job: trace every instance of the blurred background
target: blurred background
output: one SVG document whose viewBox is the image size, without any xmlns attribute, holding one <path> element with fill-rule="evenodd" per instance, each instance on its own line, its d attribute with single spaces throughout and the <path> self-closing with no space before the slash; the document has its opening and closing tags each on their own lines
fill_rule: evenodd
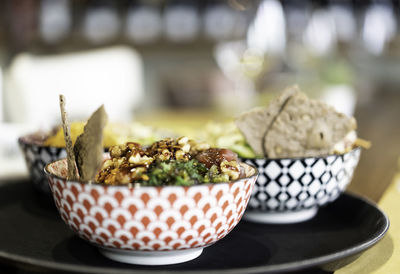
<svg viewBox="0 0 400 274">
<path fill-rule="evenodd" d="M 354 115 L 357 119 L 359 136 L 372 142 L 372 148 L 364 152 L 350 189 L 377 201 L 393 177 L 398 165 L 400 153 L 400 0 L 369 1 L 249 0 L 142 0 L 122 0 L 118 1 L 96 0 L 4 0 L 0 5 L 0 177 L 19 175 L 24 176 L 26 171 L 16 140 L 22 134 L 40 129 L 47 129 L 59 123 L 58 95 L 62 92 L 67 98 L 67 107 L 71 120 L 85 120 L 103 102 L 112 121 L 139 121 L 147 125 L 176 128 L 183 127 L 198 127 L 210 120 L 224 121 L 254 106 L 262 106 L 288 85 L 297 84 L 312 97 L 322 99 L 348 115 Z"/>
</svg>

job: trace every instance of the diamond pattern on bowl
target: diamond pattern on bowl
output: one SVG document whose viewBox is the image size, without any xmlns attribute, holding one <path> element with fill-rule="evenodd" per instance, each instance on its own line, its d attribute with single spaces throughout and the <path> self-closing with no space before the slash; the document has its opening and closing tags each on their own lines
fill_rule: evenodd
<svg viewBox="0 0 400 274">
<path fill-rule="evenodd" d="M 309 185 L 314 179 L 311 173 L 310 174 L 310 170 L 306 170 L 300 178 L 299 181 L 305 186 Z"/>
<path fill-rule="evenodd" d="M 326 164 L 324 160 L 325 159 L 320 158 L 313 164 L 312 168 L 312 172 L 314 176 L 314 177 L 318 178 L 322 176 L 322 175 L 325 170 Z"/>
<path fill-rule="evenodd" d="M 265 164 L 265 160 L 263 159 L 259 159 L 254 162 L 258 163 L 257 167 L 264 167 L 264 174 L 268 176 L 268 178 L 272 179 L 273 180 L 279 176 L 280 174 L 281 167 L 275 162 L 271 162 L 270 164 L 266 165 Z M 255 161 L 250 161 L 253 162 Z"/>
<path fill-rule="evenodd" d="M 296 161 L 290 166 L 289 171 L 289 172 L 292 178 L 297 180 L 299 178 L 303 175 L 304 171 L 304 167 L 301 161 Z"/>
<path fill-rule="evenodd" d="M 271 182 L 266 185 L 268 186 L 265 186 L 265 190 L 266 190 L 265 194 L 270 196 L 273 197 L 277 196 L 280 192 L 281 187 L 280 186 L 277 182 L 273 181 L 271 181 Z"/>
<path fill-rule="evenodd" d="M 329 171 L 325 171 L 321 177 L 319 178 L 321 183 L 321 184 L 325 185 L 326 184 L 331 180 L 332 176 L 332 175 Z"/>
<path fill-rule="evenodd" d="M 343 192 L 351 180 L 354 170 L 357 165 L 360 155 L 361 149 L 355 149 L 343 155 L 330 155 L 326 157 L 312 158 L 280 159 L 243 159 L 244 162 L 254 165 L 262 171 L 259 176 L 249 202 L 248 209 L 250 211 L 283 212 L 288 211 L 297 211 L 322 205 L 334 200 Z"/>
<path fill-rule="evenodd" d="M 296 198 L 300 201 L 302 201 L 308 198 L 309 197 L 309 193 L 305 191 L 301 192 L 297 195 L 297 196 Z"/>
<path fill-rule="evenodd" d="M 47 181 L 46 177 L 43 171 L 46 164 L 61 158 L 66 157 L 66 152 L 64 148 L 59 148 L 42 146 L 27 142 L 23 137 L 18 140 L 21 151 L 22 150 L 28 170 L 30 178 L 35 188 L 40 191 L 46 193 L 50 193 L 50 190 Z"/>
<path fill-rule="evenodd" d="M 297 181 L 292 181 L 290 185 L 288 186 L 287 191 L 290 195 L 291 197 L 295 197 L 296 196 L 301 192 L 302 188 L 301 184 Z"/>
<path fill-rule="evenodd" d="M 287 185 L 293 180 L 287 172 L 287 168 L 286 170 L 282 171 L 282 175 L 278 177 L 277 181 L 281 186 L 285 186 Z"/>
</svg>

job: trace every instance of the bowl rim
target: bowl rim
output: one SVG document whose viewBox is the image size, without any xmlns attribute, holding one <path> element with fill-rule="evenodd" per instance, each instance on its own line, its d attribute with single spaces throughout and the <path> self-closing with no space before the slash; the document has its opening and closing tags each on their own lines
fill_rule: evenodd
<svg viewBox="0 0 400 274">
<path fill-rule="evenodd" d="M 313 157 L 314 156 L 306 157 L 294 157 L 288 158 L 290 157 L 282 158 L 270 158 L 266 157 L 262 158 L 251 158 L 239 157 L 242 161 L 249 160 L 257 160 L 276 161 L 281 161 L 286 160 L 293 161 L 297 160 L 316 159 L 325 159 L 329 157 L 333 156 L 337 157 L 346 155 L 361 149 L 363 148 L 359 146 L 357 146 L 355 147 L 349 151 L 341 154 L 337 154 L 333 153 L 334 154 L 329 154 L 321 155 Z"/>
<path fill-rule="evenodd" d="M 171 185 L 159 186 L 145 186 L 141 185 L 137 187 L 131 184 L 121 185 L 123 184 L 117 185 L 107 185 L 107 184 L 91 182 L 92 183 L 83 182 L 75 180 L 69 180 L 65 178 L 58 176 L 52 173 L 48 170 L 48 167 L 53 164 L 60 161 L 66 161 L 67 158 L 62 158 L 51 162 L 45 165 L 44 172 L 47 177 L 51 177 L 65 181 L 71 183 L 76 183 L 81 185 L 102 186 L 100 187 L 125 188 L 131 189 L 140 188 L 157 188 L 177 187 L 188 188 L 204 186 L 217 185 L 221 185 L 226 184 L 228 185 L 236 183 L 246 179 L 250 179 L 255 178 L 256 180 L 259 175 L 259 171 L 254 165 L 246 163 L 242 161 L 239 163 L 249 166 L 254 170 L 254 174 L 250 176 L 226 182 L 216 183 L 196 184 L 188 186 Z"/>
<path fill-rule="evenodd" d="M 33 136 L 38 133 L 30 133 L 19 137 L 18 139 L 18 143 L 21 144 L 33 146 L 43 148 L 50 148 L 65 149 L 65 147 L 59 146 L 53 146 L 45 145 L 43 141 L 42 142 L 29 140 L 27 139 Z"/>
<path fill-rule="evenodd" d="M 46 148 L 57 149 L 66 150 L 66 147 L 64 146 L 55 146 L 45 145 L 43 141 L 42 143 L 28 140 L 26 139 L 29 138 L 31 136 L 35 135 L 35 133 L 31 133 L 31 134 L 24 135 L 19 137 L 18 139 L 18 143 L 21 144 L 28 145 L 26 146 L 31 146 L 39 148 Z M 104 151 L 104 152 L 108 152 L 110 147 L 103 147 Z"/>
</svg>

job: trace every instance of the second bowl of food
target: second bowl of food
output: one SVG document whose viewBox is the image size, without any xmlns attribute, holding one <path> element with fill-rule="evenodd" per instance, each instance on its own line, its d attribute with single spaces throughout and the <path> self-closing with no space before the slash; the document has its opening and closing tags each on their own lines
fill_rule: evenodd
<svg viewBox="0 0 400 274">
<path fill-rule="evenodd" d="M 360 146 L 369 146 L 368 142 L 358 138 L 356 132 L 356 120 L 336 111 L 333 107 L 319 101 L 310 99 L 295 86 L 286 90 L 277 98 L 271 101 L 267 108 L 257 108 L 244 113 L 236 119 L 236 124 L 247 142 L 253 150 L 256 157 L 251 159 L 243 158 L 242 160 L 257 167 L 260 173 L 253 192 L 244 219 L 264 223 L 293 223 L 307 220 L 315 216 L 319 207 L 337 199 L 351 181 L 354 171 L 358 163 L 361 151 Z"/>
<path fill-rule="evenodd" d="M 234 154 L 227 150 L 209 148 L 203 144 L 197 144 L 187 138 L 180 138 L 176 140 L 162 140 L 146 148 L 134 143 L 111 147 L 109 157 L 106 157 L 101 169 L 92 183 L 84 183 L 67 179 L 67 160 L 63 159 L 48 164 L 45 169 L 56 206 L 64 222 L 80 237 L 97 246 L 104 256 L 120 262 L 147 265 L 158 265 L 179 263 L 193 259 L 200 255 L 203 249 L 224 237 L 238 224 L 245 210 L 258 174 L 256 169 L 250 165 L 238 162 Z"/>
</svg>

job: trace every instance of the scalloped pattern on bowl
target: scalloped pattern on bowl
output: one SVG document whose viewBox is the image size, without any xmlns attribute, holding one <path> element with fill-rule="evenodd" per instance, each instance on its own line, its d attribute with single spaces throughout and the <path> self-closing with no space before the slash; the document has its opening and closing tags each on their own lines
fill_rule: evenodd
<svg viewBox="0 0 400 274">
<path fill-rule="evenodd" d="M 55 203 L 64 222 L 81 237 L 98 246 L 128 250 L 155 251 L 177 250 L 202 247 L 209 245 L 224 237 L 233 229 L 240 220 L 245 210 L 257 176 L 254 176 L 229 183 L 212 184 L 187 187 L 176 186 L 154 187 L 142 187 L 112 186 L 89 184 L 68 181 L 48 173 L 49 184 L 54 198 Z M 60 160 L 49 165 L 47 170 L 56 175 L 65 169 L 65 160 Z"/>
</svg>

